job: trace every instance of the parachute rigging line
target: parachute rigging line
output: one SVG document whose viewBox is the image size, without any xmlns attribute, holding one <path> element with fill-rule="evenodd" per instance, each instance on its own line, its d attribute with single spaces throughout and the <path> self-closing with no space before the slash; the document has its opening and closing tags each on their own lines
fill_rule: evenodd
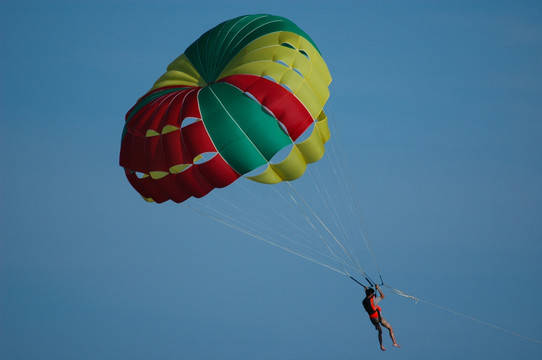
<svg viewBox="0 0 542 360">
<path fill-rule="evenodd" d="M 309 210 L 315 218 L 325 230 L 339 246 L 343 252 L 357 267 L 360 272 L 363 276 L 368 277 L 365 271 L 357 259 L 354 258 L 351 251 L 347 250 L 345 246 L 339 240 L 331 231 L 329 228 L 322 220 L 312 209 L 302 196 L 295 189 L 290 182 L 286 182 L 290 188 L 299 198 Z M 344 274 L 348 276 L 346 272 Z"/>
<path fill-rule="evenodd" d="M 276 243 L 270 240 L 265 237 L 253 232 L 247 230 L 235 224 L 227 222 L 221 219 L 184 203 L 181 205 L 204 216 L 238 231 L 262 241 L 268 244 L 276 247 L 307 260 L 317 264 L 331 270 L 341 274 L 346 275 L 345 272 L 330 265 L 316 259 Z"/>
<path fill-rule="evenodd" d="M 259 210 L 250 206 L 246 208 L 232 204 L 236 201 L 230 201 L 218 193 L 214 195 L 220 199 L 220 203 L 227 204 L 233 208 L 236 215 L 240 215 L 237 219 L 231 216 L 230 209 L 220 212 L 216 206 L 212 207 L 208 206 L 206 212 L 214 213 L 219 218 L 226 219 L 230 223 L 235 223 L 240 228 L 247 230 L 252 224 L 256 227 L 248 232 L 258 233 L 270 242 L 276 243 L 281 239 L 286 240 L 289 245 L 300 247 L 305 255 L 311 252 L 319 256 L 342 265 L 343 273 L 347 272 L 347 267 L 358 271 L 359 267 L 354 267 L 339 256 L 321 231 L 317 227 L 318 223 L 314 222 L 304 208 L 303 203 L 296 199 L 299 194 L 291 191 L 290 187 L 285 187 L 283 182 L 284 191 L 278 191 L 276 186 L 269 187 L 256 184 L 254 188 L 260 191 L 257 195 L 240 181 L 239 186 L 248 194 L 251 199 L 256 198 L 262 203 L 266 204 L 265 209 L 266 221 L 260 221 L 253 212 Z M 282 206 L 291 204 L 293 209 L 310 228 L 310 233 L 300 227 L 297 223 L 283 214 L 283 209 L 275 209 L 273 202 L 278 200 Z M 295 240 L 292 228 L 297 229 L 301 239 L 309 244 Z M 318 250 L 317 244 L 313 242 L 314 237 L 320 239 L 325 248 Z M 276 216 L 281 221 L 270 221 L 269 216 Z M 197 204 L 202 205 L 201 200 Z M 278 229 L 282 224 L 282 230 Z M 262 195 L 266 196 L 265 200 Z"/>
<path fill-rule="evenodd" d="M 242 188 L 245 196 L 251 198 L 245 203 L 241 202 L 240 195 L 229 192 L 215 192 L 208 196 L 210 204 L 206 204 L 202 199 L 195 201 L 193 205 L 187 207 L 230 227 L 237 229 L 256 238 L 265 238 L 268 243 L 280 244 L 283 240 L 288 243 L 277 247 L 295 249 L 293 253 L 302 253 L 305 257 L 316 258 L 309 253 L 324 259 L 329 265 L 330 261 L 337 264 L 334 268 L 343 267 L 341 273 L 346 274 L 348 269 L 359 271 L 360 265 L 355 263 L 353 256 L 347 251 L 336 248 L 334 240 L 328 240 L 326 235 L 328 231 L 334 236 L 331 230 L 319 231 L 318 227 L 325 225 L 322 219 L 314 220 L 312 215 L 313 211 L 304 199 L 298 199 L 301 194 L 290 184 L 287 188 L 284 181 L 280 186 L 264 186 L 240 179 L 232 189 Z M 264 221 L 262 221 L 256 211 L 263 210 Z M 311 229 L 303 229 L 299 226 L 304 222 Z M 226 205 L 228 209 L 220 210 L 219 205 Z M 319 239 L 322 246 L 318 247 L 315 241 Z M 344 260 L 340 254 L 348 254 Z M 259 200 L 254 204 L 253 198 Z M 296 241 L 296 236 L 301 239 Z M 309 210 L 304 208 L 309 206 Z"/>
<path fill-rule="evenodd" d="M 340 172 L 340 174 L 334 176 L 335 179 L 341 179 L 344 181 L 343 185 L 348 193 L 348 200 L 351 201 L 355 213 L 357 217 L 357 223 L 359 228 L 359 232 L 363 239 L 366 247 L 371 257 L 382 284 L 384 283 L 380 269 L 378 265 L 372 243 L 364 216 L 360 206 L 359 199 L 351 174 L 348 170 L 346 154 L 342 145 L 341 132 L 336 127 L 333 121 L 330 126 L 330 127 L 336 141 L 330 142 L 332 146 L 329 147 L 328 162 L 332 162 L 339 165 L 335 167 L 331 166 L 334 172 L 336 167 Z M 333 112 L 329 108 L 333 104 L 329 104 L 328 109 L 328 113 L 333 117 Z M 364 163 L 360 161 L 359 163 Z"/>
</svg>

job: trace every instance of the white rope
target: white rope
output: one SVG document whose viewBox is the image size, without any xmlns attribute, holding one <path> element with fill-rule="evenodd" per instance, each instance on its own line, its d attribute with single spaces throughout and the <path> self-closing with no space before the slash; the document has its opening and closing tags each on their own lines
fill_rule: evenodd
<svg viewBox="0 0 542 360">
<path fill-rule="evenodd" d="M 339 246 L 343 251 L 346 256 L 355 264 L 357 265 L 358 269 L 362 274 L 366 275 L 366 274 L 362 267 L 359 263 L 352 255 L 337 238 L 330 230 L 327 226 L 306 202 L 302 196 L 296 190 L 291 184 L 290 182 L 286 182 L 301 200 L 320 224 L 332 238 Z"/>
<path fill-rule="evenodd" d="M 336 140 L 333 142 L 329 152 L 328 158 L 333 158 L 333 160 L 327 160 L 332 162 L 338 166 L 331 166 L 334 171 L 336 167 L 340 172 L 339 178 L 343 179 L 349 195 L 347 199 L 349 201 L 350 207 L 357 216 L 357 220 L 356 222 L 363 240 L 375 267 L 380 277 L 382 277 L 376 258 L 365 219 L 358 198 L 355 186 L 350 173 L 348 170 L 345 153 L 342 144 L 340 131 L 337 130 L 332 122 L 331 126 Z"/>
<path fill-rule="evenodd" d="M 341 274 L 346 275 L 346 273 L 328 264 L 322 262 L 309 256 L 303 254 L 295 251 L 271 241 L 264 237 L 258 234 L 246 230 L 241 227 L 234 224 L 229 223 L 195 208 L 183 203 L 182 205 L 187 208 L 191 210 L 199 213 L 217 222 L 227 226 L 264 242 L 270 245 L 272 245 L 283 250 L 324 267 Z"/>
<path fill-rule="evenodd" d="M 284 212 L 284 207 L 289 205 L 289 201 L 297 202 L 288 191 L 278 192 L 277 185 L 268 186 L 255 183 L 240 178 L 239 182 L 232 184 L 228 190 L 223 192 L 218 189 L 209 194 L 204 199 L 192 199 L 192 206 L 185 206 L 212 219 L 260 240 L 264 238 L 266 242 L 282 249 L 288 248 L 291 253 L 301 254 L 308 258 L 316 260 L 320 263 L 324 263 L 336 269 L 342 268 L 342 272 L 357 270 L 356 267 L 341 259 L 329 245 L 322 247 L 321 244 L 326 244 L 326 240 L 322 238 L 323 234 L 305 212 L 300 204 L 292 205 L 294 212 Z M 303 231 L 299 225 L 304 222 L 310 227 Z M 290 190 L 287 186 L 282 183 L 282 190 Z M 299 233 L 292 232 L 292 227 L 298 229 Z M 250 188 L 262 193 L 256 195 Z M 242 194 L 238 193 L 239 187 L 243 190 Z M 263 209 L 262 215 L 256 213 Z M 317 238 L 321 241 L 320 245 L 316 242 Z M 275 206 L 274 202 L 278 202 L 280 206 Z M 227 207 L 225 210 L 220 207 Z M 282 220 L 287 221 L 282 224 Z M 280 225 L 284 225 L 281 230 Z"/>
<path fill-rule="evenodd" d="M 324 203 L 327 209 L 329 209 L 333 223 L 341 232 L 344 239 L 348 239 L 348 235 L 346 231 L 346 226 L 340 220 L 340 216 L 338 213 L 336 204 L 331 201 L 331 197 L 328 190 L 325 186 L 319 185 L 325 183 L 321 179 L 320 172 L 316 171 L 317 176 L 318 174 L 318 180 L 315 176 L 312 171 L 308 171 L 309 175 L 313 181 L 317 192 L 320 196 Z M 350 246 L 348 246 L 348 251 L 352 254 L 352 250 Z"/>
<path fill-rule="evenodd" d="M 300 199 L 300 200 L 304 201 L 300 194 L 296 192 L 292 192 L 293 186 L 289 182 L 290 190 L 290 196 L 292 200 L 296 203 L 298 208 L 306 222 L 311 226 L 315 233 L 327 250 L 333 257 L 338 263 L 342 264 L 345 272 L 347 272 L 346 268 L 353 267 L 349 265 L 347 259 L 343 258 L 333 250 L 332 244 L 328 241 L 322 232 L 317 229 L 316 225 L 310 218 L 303 209 L 302 205 L 296 200 L 294 195 L 297 195 Z M 304 202 L 303 203 L 313 214 L 321 224 L 324 228 L 325 225 L 314 213 L 308 203 Z M 327 231 L 330 235 L 336 239 L 332 233 L 328 228 Z"/>
<path fill-rule="evenodd" d="M 535 339 L 519 333 L 510 330 L 494 324 L 487 322 L 465 314 L 456 311 L 437 304 L 432 303 L 414 296 L 408 294 L 404 292 L 393 288 L 387 285 L 384 285 L 394 293 L 400 296 L 412 299 L 417 303 L 421 302 L 438 309 L 444 311 L 448 312 L 455 315 L 481 324 L 501 331 L 527 340 L 538 344 L 542 344 L 542 340 Z"/>
</svg>

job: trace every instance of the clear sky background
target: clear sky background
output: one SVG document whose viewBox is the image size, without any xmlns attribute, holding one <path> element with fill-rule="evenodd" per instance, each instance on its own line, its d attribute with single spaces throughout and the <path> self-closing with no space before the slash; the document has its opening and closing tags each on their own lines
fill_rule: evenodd
<svg viewBox="0 0 542 360">
<path fill-rule="evenodd" d="M 348 278 L 238 233 L 176 204 L 148 204 L 131 188 L 117 162 L 125 113 L 175 58 L 202 33 L 226 19 L 249 13 L 269 13 L 290 18 L 315 39 L 333 75 L 329 105 L 330 120 L 339 131 L 380 268 L 386 283 L 424 300 L 537 340 L 542 340 L 542 3 L 531 1 L 16 1 L 0 3 L 0 359 L 353 359 L 381 357 L 408 359 L 542 359 L 542 344 L 386 291 L 382 307 L 403 349 L 394 349 L 386 337 L 387 353 L 380 354 L 375 333 L 361 305 L 362 289 Z"/>
</svg>

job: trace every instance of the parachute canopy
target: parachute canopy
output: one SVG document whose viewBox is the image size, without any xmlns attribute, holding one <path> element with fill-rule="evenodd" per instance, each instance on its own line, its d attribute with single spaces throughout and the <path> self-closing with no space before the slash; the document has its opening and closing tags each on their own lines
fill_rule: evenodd
<svg viewBox="0 0 542 360">
<path fill-rule="evenodd" d="M 121 144 L 120 162 L 130 183 L 148 201 L 163 202 L 169 200 L 181 202 L 192 196 L 201 198 L 213 189 L 227 186 L 242 176 L 258 182 L 271 184 L 300 177 L 304 172 L 307 164 L 317 161 L 323 156 L 325 143 L 330 137 L 327 121 L 323 108 L 329 96 L 331 77 L 318 49 L 308 35 L 288 19 L 270 15 L 247 15 L 226 21 L 205 33 L 168 66 L 166 71 L 146 94 L 128 111 Z"/>
</svg>

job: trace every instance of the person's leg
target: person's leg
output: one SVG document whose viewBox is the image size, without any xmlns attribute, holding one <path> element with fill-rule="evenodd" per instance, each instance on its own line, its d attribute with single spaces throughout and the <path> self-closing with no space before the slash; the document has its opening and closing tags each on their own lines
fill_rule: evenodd
<svg viewBox="0 0 542 360">
<path fill-rule="evenodd" d="M 395 339 L 395 338 L 392 326 L 383 318 L 380 318 L 380 323 L 389 330 L 389 333 L 391 340 L 392 338 L 393 346 L 398 347 L 400 347 L 397 343 Z"/>
<path fill-rule="evenodd" d="M 379 324 L 377 328 L 378 334 L 378 338 L 380 346 L 382 351 L 384 351 L 386 350 L 384 346 L 383 346 L 382 329 Z"/>
<path fill-rule="evenodd" d="M 382 329 L 379 322 L 378 318 L 371 318 L 371 321 L 375 327 L 375 328 L 378 332 L 378 338 L 380 346 L 382 351 L 384 351 L 386 350 L 384 346 L 383 345 L 382 333 Z"/>
</svg>

